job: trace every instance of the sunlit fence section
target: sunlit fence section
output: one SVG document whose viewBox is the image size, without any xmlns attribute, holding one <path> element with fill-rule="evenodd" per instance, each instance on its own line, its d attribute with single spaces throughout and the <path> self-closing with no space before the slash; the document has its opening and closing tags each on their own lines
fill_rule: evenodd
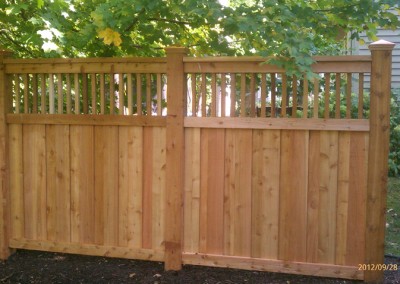
<svg viewBox="0 0 400 284">
<path fill-rule="evenodd" d="M 180 270 L 183 264 L 202 265 L 379 281 L 383 271 L 360 271 L 360 264 L 383 264 L 385 195 L 389 145 L 389 114 L 392 43 L 380 41 L 371 45 L 371 56 L 348 56 L 314 57 L 313 76 L 294 75 L 268 63 L 262 57 L 188 57 L 184 48 L 166 48 L 166 58 L 19 59 L 4 58 L 10 53 L 0 51 L 0 211 L 0 258 L 7 258 L 13 249 L 28 249 L 164 261 L 166 269 Z M 365 79 L 371 77 L 370 89 L 365 88 Z"/>
<path fill-rule="evenodd" d="M 15 72 L 13 76 L 13 109 L 15 113 L 64 114 L 109 114 L 161 116 L 166 114 L 166 65 L 164 59 L 148 59 L 136 59 L 113 61 L 105 59 L 98 60 L 72 59 L 63 59 L 43 61 L 35 60 L 28 60 L 21 63 L 15 61 L 7 66 L 8 72 Z"/>
<path fill-rule="evenodd" d="M 361 119 L 367 117 L 365 105 L 369 93 L 364 91 L 364 74 L 370 72 L 369 57 L 340 57 L 331 62 L 329 57 L 317 57 L 314 66 L 315 73 L 313 78 L 287 76 L 284 70 L 265 64 L 265 59 L 259 58 L 236 59 L 232 58 L 190 58 L 186 60 L 185 70 L 188 74 L 188 116 L 199 117 L 240 117 L 305 118 L 334 118 Z"/>
</svg>

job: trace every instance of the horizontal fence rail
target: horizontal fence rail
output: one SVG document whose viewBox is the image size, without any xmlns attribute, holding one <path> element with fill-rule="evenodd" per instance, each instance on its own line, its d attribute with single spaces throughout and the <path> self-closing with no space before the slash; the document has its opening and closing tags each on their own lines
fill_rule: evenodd
<svg viewBox="0 0 400 284">
<path fill-rule="evenodd" d="M 166 58 L 17 59 L 10 59 L 7 52 L 0 53 L 0 176 L 1 180 L 0 201 L 0 258 L 8 258 L 12 248 L 19 248 L 164 261 L 166 269 L 180 270 L 183 264 L 205 265 L 377 281 L 382 278 L 382 271 L 359 271 L 358 264 L 383 263 L 385 190 L 387 170 L 391 44 L 381 41 L 371 45 L 371 56 L 317 56 L 313 65 L 314 77 L 288 76 L 285 70 L 268 64 L 260 57 L 187 57 L 185 48 L 166 48 Z M 364 83 L 367 77 L 371 78 L 371 88 Z"/>
</svg>

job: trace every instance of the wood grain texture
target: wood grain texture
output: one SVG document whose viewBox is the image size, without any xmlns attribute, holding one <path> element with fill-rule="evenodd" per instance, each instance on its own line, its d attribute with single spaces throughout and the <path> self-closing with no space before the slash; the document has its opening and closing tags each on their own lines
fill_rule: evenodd
<svg viewBox="0 0 400 284">
<path fill-rule="evenodd" d="M 225 189 L 224 206 L 225 214 L 224 223 L 225 245 L 225 254 L 243 256 L 251 256 L 251 213 L 252 194 L 251 190 L 252 178 L 252 130 L 226 130 L 225 145 Z"/>
<path fill-rule="evenodd" d="M 26 238 L 35 239 L 47 239 L 46 216 L 46 209 L 47 205 L 46 200 L 46 129 L 44 125 L 23 125 L 23 159 L 24 163 L 23 167 L 24 177 L 24 200 L 25 216 L 24 214 L 25 225 L 24 229 Z"/>
<path fill-rule="evenodd" d="M 71 198 L 70 183 L 70 159 L 69 126 L 62 126 L 48 125 L 46 128 L 46 163 L 47 169 L 46 176 L 47 196 L 46 194 L 47 206 L 47 240 L 69 242 L 71 237 L 71 233 L 70 202 Z"/>
<path fill-rule="evenodd" d="M 224 223 L 224 218 L 223 214 L 224 206 L 224 167 L 225 131 L 222 129 L 203 129 L 201 132 L 201 143 L 200 170 L 201 174 L 200 185 L 200 230 L 199 251 L 207 253 L 223 253 L 223 241 L 224 233 L 223 229 Z"/>
<path fill-rule="evenodd" d="M 95 198 L 99 198 L 95 196 L 95 175 L 94 126 L 70 126 L 70 142 L 71 176 L 71 241 L 83 243 L 95 243 Z"/>
<path fill-rule="evenodd" d="M 307 211 L 308 165 L 308 155 L 309 131 L 281 130 L 281 137 L 280 193 L 279 210 L 279 249 L 278 256 L 280 260 L 295 261 L 306 261 Z"/>
<path fill-rule="evenodd" d="M 95 243 L 114 246 L 118 244 L 118 127 L 106 126 L 96 126 L 95 129 L 95 211 Z"/>
<path fill-rule="evenodd" d="M 185 129 L 185 183 L 184 206 L 184 236 L 183 234 L 184 242 L 183 251 L 188 252 L 195 252 L 199 251 L 200 209 L 200 188 L 201 160 L 200 156 L 201 138 L 201 129 L 192 128 L 192 129 Z"/>
<path fill-rule="evenodd" d="M 142 215 L 143 209 L 142 203 L 143 195 L 143 160 L 144 156 L 143 149 L 143 128 L 139 127 L 119 127 L 119 246 L 127 246 L 137 248 L 142 248 Z"/>
<path fill-rule="evenodd" d="M 10 184 L 10 198 L 11 204 L 10 208 L 11 212 L 11 237 L 16 238 L 22 238 L 24 235 L 24 228 L 25 224 L 24 215 L 24 187 L 23 156 L 23 138 L 22 125 L 9 125 L 9 150 Z"/>
<path fill-rule="evenodd" d="M 280 183 L 279 179 L 280 167 L 280 130 L 274 130 L 270 131 L 266 130 L 253 130 L 252 175 L 252 238 L 251 242 L 252 246 L 252 251 L 251 256 L 257 258 L 277 259 L 278 255 L 279 211 L 279 187 Z"/>
<path fill-rule="evenodd" d="M 330 132 L 322 131 L 320 132 L 310 132 L 309 157 L 308 189 L 307 198 L 308 207 L 307 212 L 307 261 L 318 263 L 335 263 L 336 226 L 337 190 L 338 164 L 338 132 Z"/>
</svg>

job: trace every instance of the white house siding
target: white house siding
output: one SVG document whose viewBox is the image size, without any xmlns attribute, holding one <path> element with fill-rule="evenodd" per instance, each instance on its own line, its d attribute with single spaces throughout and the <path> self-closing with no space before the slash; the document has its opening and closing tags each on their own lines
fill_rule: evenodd
<svg viewBox="0 0 400 284">
<path fill-rule="evenodd" d="M 392 89 L 400 89 L 400 30 L 394 30 L 396 31 L 379 29 L 377 35 L 378 38 L 395 43 L 396 45 L 393 51 L 392 64 Z M 352 44 L 352 53 L 362 55 L 370 55 L 370 50 L 369 52 L 368 46 L 372 41 L 362 34 L 361 38 L 365 41 L 365 45 L 361 45 L 357 42 L 353 41 Z M 369 89 L 369 84 L 370 76 L 365 77 L 367 83 L 365 87 Z"/>
</svg>

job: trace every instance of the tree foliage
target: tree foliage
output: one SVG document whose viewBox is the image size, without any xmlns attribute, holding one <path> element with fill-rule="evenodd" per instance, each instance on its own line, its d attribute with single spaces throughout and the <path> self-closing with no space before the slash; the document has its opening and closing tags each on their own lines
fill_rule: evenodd
<svg viewBox="0 0 400 284">
<path fill-rule="evenodd" d="M 309 0 L 230 0 L 224 5 L 216 0 L 136 0 L 132 1 L 118 0 L 3 0 L 0 4 L 0 46 L 13 50 L 18 57 L 63 57 L 100 56 L 121 56 L 125 55 L 142 56 L 162 55 L 164 46 L 179 45 L 188 47 L 193 55 L 244 55 L 257 54 L 270 58 L 270 62 L 283 66 L 292 71 L 306 72 L 312 61 L 311 56 L 317 54 L 333 54 L 341 52 L 343 48 L 343 35 L 349 34 L 352 39 L 358 39 L 361 32 L 365 31 L 370 38 L 374 39 L 378 26 L 396 30 L 400 25 L 395 10 L 396 0 Z"/>
</svg>

